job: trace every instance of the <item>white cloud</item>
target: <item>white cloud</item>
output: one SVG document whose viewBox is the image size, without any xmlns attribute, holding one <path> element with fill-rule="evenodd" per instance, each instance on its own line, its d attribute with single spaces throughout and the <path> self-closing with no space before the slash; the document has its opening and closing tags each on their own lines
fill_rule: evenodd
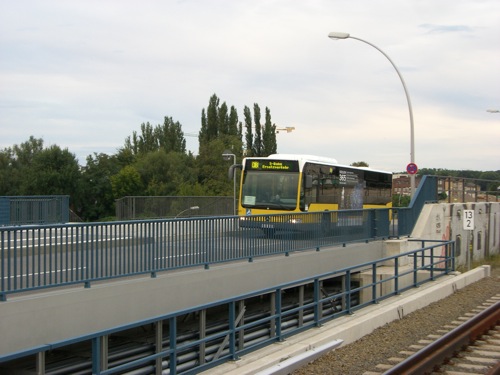
<svg viewBox="0 0 500 375">
<path fill-rule="evenodd" d="M 75 152 L 83 164 L 86 156 L 95 152 L 114 153 L 127 137 L 144 122 L 159 124 L 166 115 L 181 123 L 185 132 L 199 133 L 201 111 L 213 93 L 236 108 L 243 119 L 243 106 L 256 104 L 270 108 L 273 121 L 280 127 L 295 126 L 296 131 L 277 135 L 279 152 L 317 153 L 335 158 L 344 163 L 362 160 L 377 168 L 401 172 L 409 161 L 409 122 L 408 107 L 400 80 L 387 59 L 373 48 L 356 40 L 333 41 L 327 38 L 329 31 L 346 31 L 379 47 L 392 59 L 403 75 L 411 97 L 415 121 L 416 160 L 420 167 L 439 167 L 453 169 L 500 170 L 498 145 L 500 115 L 487 113 L 486 109 L 500 107 L 500 46 L 496 40 L 500 34 L 500 4 L 496 1 L 349 1 L 344 0 L 288 1 L 283 0 L 243 2 L 223 0 L 205 1 L 38 1 L 28 0 L 17 2 L 0 0 L 0 149 L 24 142 L 32 135 Z M 187 137 L 188 148 L 197 153 L 198 142 L 195 137 Z"/>
</svg>

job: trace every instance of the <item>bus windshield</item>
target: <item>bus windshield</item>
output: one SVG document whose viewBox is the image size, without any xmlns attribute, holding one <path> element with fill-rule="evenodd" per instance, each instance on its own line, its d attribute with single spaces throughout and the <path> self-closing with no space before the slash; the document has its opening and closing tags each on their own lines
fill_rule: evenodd
<svg viewBox="0 0 500 375">
<path fill-rule="evenodd" d="M 275 171 L 254 171 L 250 170 L 245 172 L 242 187 L 242 192 L 241 201 L 243 207 L 248 208 L 278 209 L 285 210 L 294 210 L 297 206 L 297 200 L 299 181 L 299 172 L 286 172 L 286 173 Z"/>
</svg>

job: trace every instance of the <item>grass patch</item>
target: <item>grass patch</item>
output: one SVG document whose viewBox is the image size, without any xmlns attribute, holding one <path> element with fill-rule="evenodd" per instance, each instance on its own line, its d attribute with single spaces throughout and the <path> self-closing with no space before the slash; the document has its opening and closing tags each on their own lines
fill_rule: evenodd
<svg viewBox="0 0 500 375">
<path fill-rule="evenodd" d="M 471 267 L 471 269 L 473 269 L 483 265 L 490 265 L 492 270 L 496 270 L 496 271 L 500 272 L 500 255 L 497 254 L 482 260 L 473 261 Z M 457 268 L 457 271 L 462 272 L 462 273 L 467 271 L 466 265 L 462 265 Z"/>
</svg>

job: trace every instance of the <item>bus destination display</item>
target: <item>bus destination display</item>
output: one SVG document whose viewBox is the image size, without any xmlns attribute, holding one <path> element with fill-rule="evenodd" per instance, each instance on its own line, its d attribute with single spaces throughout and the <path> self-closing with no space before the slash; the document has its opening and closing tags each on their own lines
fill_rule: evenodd
<svg viewBox="0 0 500 375">
<path fill-rule="evenodd" d="M 280 160 L 259 159 L 259 160 L 253 159 L 255 160 L 247 160 L 245 168 L 246 170 L 263 171 L 270 171 L 293 172 L 299 172 L 298 161 Z"/>
</svg>

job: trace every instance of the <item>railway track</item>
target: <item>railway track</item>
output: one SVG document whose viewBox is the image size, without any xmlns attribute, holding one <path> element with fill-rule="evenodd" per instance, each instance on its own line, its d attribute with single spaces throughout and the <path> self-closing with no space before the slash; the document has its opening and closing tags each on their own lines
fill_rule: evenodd
<svg viewBox="0 0 500 375">
<path fill-rule="evenodd" d="M 397 375 L 404 374 L 408 375 L 437 374 L 482 374 L 495 375 L 500 374 L 500 294 L 498 294 L 464 316 L 445 326 L 439 331 L 405 350 L 400 352 L 398 357 L 388 358 L 386 362 L 377 365 L 374 371 L 366 372 L 362 375 Z"/>
</svg>

